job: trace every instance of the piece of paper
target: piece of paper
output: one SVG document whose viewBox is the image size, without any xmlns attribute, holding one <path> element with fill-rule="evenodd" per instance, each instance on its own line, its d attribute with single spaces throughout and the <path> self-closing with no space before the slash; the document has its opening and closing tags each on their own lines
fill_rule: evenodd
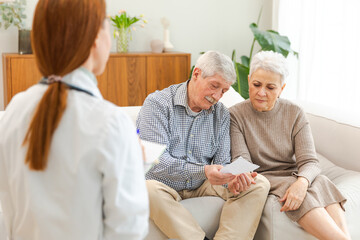
<svg viewBox="0 0 360 240">
<path fill-rule="evenodd" d="M 158 163 L 158 160 L 161 155 L 165 150 L 166 149 L 166 145 L 147 141 L 145 140 L 140 140 L 142 145 L 144 146 L 145 159 L 144 168 L 145 172 L 146 172 L 154 165 Z"/>
<path fill-rule="evenodd" d="M 234 161 L 230 164 L 227 165 L 220 170 L 220 172 L 225 173 L 230 173 L 234 175 L 237 175 L 243 173 L 251 172 L 259 167 L 258 165 L 248 162 L 248 161 L 241 157 L 240 157 Z"/>
</svg>

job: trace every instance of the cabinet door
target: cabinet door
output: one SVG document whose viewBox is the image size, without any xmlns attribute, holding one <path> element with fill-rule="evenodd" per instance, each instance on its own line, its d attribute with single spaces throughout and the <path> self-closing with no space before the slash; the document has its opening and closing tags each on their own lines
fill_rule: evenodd
<svg viewBox="0 0 360 240">
<path fill-rule="evenodd" d="M 36 65 L 35 59 L 33 58 L 13 58 L 9 61 L 11 61 L 10 65 L 11 79 L 7 78 L 8 84 L 6 85 L 11 87 L 11 93 L 9 97 L 8 95 L 8 102 L 10 101 L 11 97 L 37 83 L 41 80 L 41 75 Z"/>
<path fill-rule="evenodd" d="M 147 59 L 147 95 L 157 90 L 161 90 L 173 84 L 181 83 L 188 79 L 190 69 L 189 56 L 185 55 L 183 56 L 149 56 Z"/>
<path fill-rule="evenodd" d="M 107 83 L 108 87 L 107 92 L 107 99 L 112 102 L 120 106 L 138 106 L 142 105 L 144 100 L 146 96 L 146 57 L 137 56 L 131 57 L 133 56 L 114 56 L 109 59 L 108 64 L 108 76 Z"/>
</svg>

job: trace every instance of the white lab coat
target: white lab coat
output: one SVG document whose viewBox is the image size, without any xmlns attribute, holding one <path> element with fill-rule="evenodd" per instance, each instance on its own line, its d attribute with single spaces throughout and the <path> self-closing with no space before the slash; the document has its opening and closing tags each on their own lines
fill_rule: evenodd
<svg viewBox="0 0 360 240">
<path fill-rule="evenodd" d="M 96 96 L 91 96 L 85 93 L 73 90 L 68 91 L 67 106 L 60 123 L 53 136 L 48 161 L 48 165 L 45 171 L 32 171 L 24 164 L 24 160 L 27 148 L 21 146 L 36 106 L 47 88 L 47 85 L 38 84 L 19 94 L 13 98 L 0 122 L 0 199 L 4 214 L 6 228 L 11 239 L 61 240 L 122 239 L 142 239 L 147 235 L 149 213 L 148 206 L 148 197 L 145 183 L 141 150 L 133 123 L 119 108 L 103 99 L 97 87 L 96 79 L 93 74 L 82 67 L 63 77 L 63 81 L 87 90 Z"/>
</svg>

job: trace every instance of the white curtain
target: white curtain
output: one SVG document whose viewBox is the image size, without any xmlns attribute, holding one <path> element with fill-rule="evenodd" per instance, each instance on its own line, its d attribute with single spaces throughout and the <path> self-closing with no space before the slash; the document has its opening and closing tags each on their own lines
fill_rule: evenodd
<svg viewBox="0 0 360 240">
<path fill-rule="evenodd" d="M 288 36 L 294 49 L 299 52 L 299 60 L 292 58 L 290 66 L 291 76 L 289 84 L 293 87 L 292 95 L 296 95 L 294 98 L 304 101 L 317 103 L 323 105 L 360 112 L 360 0 L 277 0 L 274 5 L 278 7 L 277 11 L 278 15 L 277 23 L 280 34 Z"/>
</svg>

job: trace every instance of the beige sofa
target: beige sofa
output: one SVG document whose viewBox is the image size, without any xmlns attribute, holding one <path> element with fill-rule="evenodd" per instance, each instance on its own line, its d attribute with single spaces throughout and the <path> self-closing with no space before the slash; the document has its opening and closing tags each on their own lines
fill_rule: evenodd
<svg viewBox="0 0 360 240">
<path fill-rule="evenodd" d="M 360 239 L 360 227 L 359 223 L 360 217 L 360 116 L 327 109 L 322 106 L 300 102 L 296 102 L 306 111 L 312 130 L 318 155 L 320 161 L 323 174 L 330 178 L 347 198 L 346 209 L 345 213 L 349 229 L 353 240 Z M 281 206 L 274 196 L 269 196 L 267 200 L 257 232 L 254 239 L 257 240 L 309 240 L 316 239 L 307 233 L 296 223 L 291 222 L 284 213 L 280 213 Z M 216 197 L 201 197 L 199 198 L 187 199 L 180 202 L 190 211 L 203 229 L 209 239 L 212 239 L 216 232 L 221 211 L 224 201 Z M 160 240 L 167 239 L 165 235 L 158 229 L 151 219 L 150 224 L 149 233 L 146 240 Z M 235 92 L 231 90 L 220 100 L 228 107 L 238 102 L 242 101 L 241 97 Z M 122 107 L 132 118 L 135 122 L 140 107 Z"/>
<path fill-rule="evenodd" d="M 324 174 L 330 178 L 338 187 L 348 200 L 346 204 L 346 217 L 350 232 L 353 240 L 360 239 L 360 229 L 359 225 L 360 213 L 360 123 L 354 121 L 360 121 L 360 116 L 346 116 L 342 112 L 340 115 L 342 119 L 333 120 L 339 115 L 332 116 L 334 112 L 331 109 L 327 110 L 322 107 L 300 103 L 307 113 L 313 133 L 317 151 L 322 168 Z M 315 239 L 300 228 L 297 224 L 290 221 L 285 214 L 280 212 L 280 204 L 273 196 L 269 196 L 255 237 L 256 240 L 284 240 L 293 239 L 306 240 Z M 223 203 L 222 199 L 215 197 L 202 197 L 180 201 L 193 215 L 197 220 L 206 233 L 207 237 L 212 239 L 218 227 L 218 223 Z M 167 239 L 150 219 L 150 226 L 147 240 L 158 240 Z M 236 93 L 231 92 L 224 96 L 222 100 L 226 106 L 230 106 L 235 103 L 242 100 Z M 123 107 L 122 109 L 130 115 L 135 122 L 140 107 Z M 5 240 L 5 235 L 2 223 L 2 214 L 0 208 L 0 240 Z M 0 110 L 0 119 L 2 114 Z"/>
</svg>

